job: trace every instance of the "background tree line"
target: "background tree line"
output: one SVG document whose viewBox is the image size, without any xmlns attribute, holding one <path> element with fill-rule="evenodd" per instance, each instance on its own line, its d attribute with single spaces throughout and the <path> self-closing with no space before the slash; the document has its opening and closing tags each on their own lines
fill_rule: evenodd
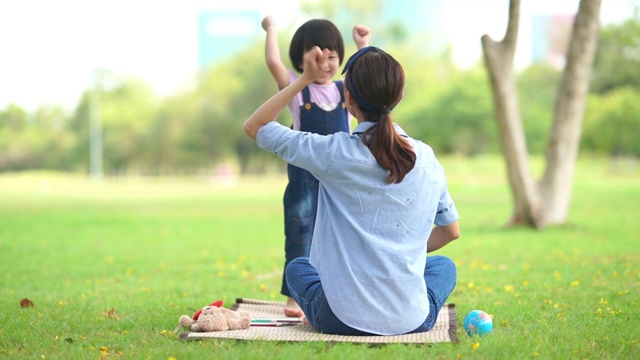
<svg viewBox="0 0 640 360">
<path fill-rule="evenodd" d="M 104 172 L 110 175 L 127 174 L 190 174 L 213 171 L 219 165 L 231 165 L 244 174 L 284 168 L 281 161 L 261 151 L 243 134 L 241 124 L 256 107 L 277 90 L 264 62 L 264 38 L 257 37 L 254 44 L 227 61 L 219 63 L 198 75 L 194 87 L 165 98 L 158 98 L 143 80 L 104 73 L 96 88 L 86 90 L 72 114 L 59 107 L 44 106 L 31 113 L 14 104 L 0 110 L 0 172 L 41 169 L 81 172 L 89 172 L 89 133 L 93 98 L 102 126 Z M 437 58 L 415 50 L 415 41 L 400 27 L 391 24 L 376 37 L 385 42 L 383 47 L 402 62 L 406 75 L 405 97 L 393 114 L 395 120 L 414 136 L 430 144 L 438 154 L 457 154 L 467 156 L 501 152 L 487 74 L 481 63 L 468 70 L 457 69 L 446 52 Z M 640 21 L 637 17 L 602 29 L 582 134 L 581 151 L 615 157 L 640 157 L 640 70 Z M 536 63 L 520 71 L 517 76 L 520 105 L 529 154 L 542 154 L 546 146 L 560 70 L 543 63 Z M 289 42 L 289 35 L 283 33 L 280 42 L 285 55 Z M 285 111 L 278 120 L 285 124 L 291 124 L 290 115 Z M 347 54 L 356 49 L 347 46 Z"/>
</svg>

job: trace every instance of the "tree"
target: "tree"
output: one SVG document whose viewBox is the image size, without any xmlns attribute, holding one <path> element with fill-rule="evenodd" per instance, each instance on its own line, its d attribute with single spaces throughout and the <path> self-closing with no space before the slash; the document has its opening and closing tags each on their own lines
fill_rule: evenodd
<svg viewBox="0 0 640 360">
<path fill-rule="evenodd" d="M 577 158 L 583 118 L 589 83 L 599 32 L 599 22 L 600 0 L 581 0 L 574 23 L 565 66 L 556 98 L 553 121 L 546 153 L 546 166 L 542 180 L 537 184 L 534 180 L 528 165 L 528 157 L 525 137 L 519 111 L 513 64 L 518 32 L 520 0 L 510 0 L 508 25 L 504 40 L 495 43 L 487 34 L 481 38 L 485 63 L 490 77 L 494 100 L 494 105 L 507 167 L 508 177 L 514 203 L 514 211 L 509 224 L 522 224 L 537 228 L 555 224 L 563 224 L 567 222 L 573 175 Z"/>
<path fill-rule="evenodd" d="M 102 75 L 101 83 L 96 90 L 100 105 L 98 110 L 102 125 L 105 171 L 116 174 L 125 173 L 131 170 L 144 170 L 144 164 L 140 164 L 144 136 L 156 116 L 157 100 L 150 86 L 140 79 L 106 72 Z M 89 163 L 89 131 L 91 104 L 91 94 L 87 91 L 83 96 L 70 123 L 70 129 L 76 133 L 79 138 L 73 153 L 75 161 L 83 170 Z"/>
</svg>

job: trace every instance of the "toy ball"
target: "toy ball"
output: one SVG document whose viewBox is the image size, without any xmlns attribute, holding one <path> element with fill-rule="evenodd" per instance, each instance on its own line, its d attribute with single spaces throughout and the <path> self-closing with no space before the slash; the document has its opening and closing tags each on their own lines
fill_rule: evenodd
<svg viewBox="0 0 640 360">
<path fill-rule="evenodd" d="M 481 310 L 474 310 L 467 314 L 464 320 L 464 327 L 468 335 L 483 335 L 491 333 L 493 328 L 492 318 L 485 312 Z"/>
</svg>

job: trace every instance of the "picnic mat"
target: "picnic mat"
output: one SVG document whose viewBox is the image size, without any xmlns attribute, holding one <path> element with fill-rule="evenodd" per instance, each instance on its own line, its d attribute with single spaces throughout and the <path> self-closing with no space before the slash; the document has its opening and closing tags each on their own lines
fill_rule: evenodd
<svg viewBox="0 0 640 360">
<path fill-rule="evenodd" d="M 389 336 L 351 336 L 324 334 L 316 332 L 310 325 L 302 324 L 283 326 L 252 326 L 248 329 L 213 332 L 184 332 L 180 334 L 180 339 L 189 340 L 222 339 L 253 340 L 293 342 L 309 341 L 361 343 L 368 344 L 403 343 L 432 343 L 449 342 L 458 343 L 457 333 L 457 319 L 454 304 L 445 304 L 439 314 L 435 326 L 430 331 L 417 333 Z M 283 319 L 285 303 L 270 301 L 242 298 L 238 298 L 232 310 L 249 312 L 252 319 Z"/>
</svg>

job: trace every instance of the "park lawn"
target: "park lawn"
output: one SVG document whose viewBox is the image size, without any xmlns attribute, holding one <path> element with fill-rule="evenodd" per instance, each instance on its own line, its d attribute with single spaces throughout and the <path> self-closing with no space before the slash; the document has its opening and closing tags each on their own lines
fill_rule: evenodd
<svg viewBox="0 0 640 360">
<path fill-rule="evenodd" d="M 512 210 L 502 161 L 496 157 L 470 159 L 446 158 L 442 161 L 447 170 L 450 190 L 460 211 L 463 237 L 437 253 L 452 257 L 458 265 L 459 283 L 449 300 L 457 305 L 460 344 L 366 346 L 349 344 L 246 342 L 227 340 L 195 342 L 180 340 L 172 333 L 181 314 L 191 315 L 199 308 L 221 298 L 229 307 L 237 297 L 285 300 L 279 295 L 283 249 L 281 200 L 286 180 L 281 176 L 239 179 L 174 178 L 170 179 L 120 178 L 96 183 L 79 176 L 50 173 L 5 174 L 0 176 L 0 358 L 80 359 L 111 358 L 185 359 L 210 357 L 230 359 L 256 358 L 329 359 L 413 358 L 562 359 L 640 359 L 640 243 L 640 166 L 636 163 L 613 163 L 597 159 L 581 159 L 576 176 L 569 225 L 536 231 L 525 228 L 503 228 Z M 462 329 L 462 317 L 475 308 L 492 314 L 495 332 L 485 337 L 467 336 Z M 33 302 L 33 307 L 20 308 L 22 298 Z M 534 171 L 539 172 L 540 164 L 534 162 Z"/>
</svg>

